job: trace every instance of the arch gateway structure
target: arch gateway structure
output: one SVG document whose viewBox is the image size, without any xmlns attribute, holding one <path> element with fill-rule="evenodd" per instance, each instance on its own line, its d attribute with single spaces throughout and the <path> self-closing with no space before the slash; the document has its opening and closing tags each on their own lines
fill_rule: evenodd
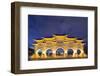
<svg viewBox="0 0 100 76">
<path fill-rule="evenodd" d="M 76 38 L 70 38 L 66 35 L 53 35 L 53 37 L 45 38 L 43 38 L 39 40 L 35 40 L 35 43 L 33 44 L 34 48 L 34 52 L 35 51 L 33 55 L 32 54 L 31 59 L 42 59 L 57 58 L 83 58 L 87 57 L 87 56 L 84 51 L 84 46 L 85 42 L 84 44 L 83 40 L 79 40 Z"/>
</svg>

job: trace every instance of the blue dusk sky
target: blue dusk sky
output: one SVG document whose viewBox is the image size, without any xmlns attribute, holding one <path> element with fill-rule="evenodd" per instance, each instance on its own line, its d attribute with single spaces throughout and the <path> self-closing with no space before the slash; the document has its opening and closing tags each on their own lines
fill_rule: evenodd
<svg viewBox="0 0 100 76">
<path fill-rule="evenodd" d="M 65 34 L 70 36 L 68 37 L 74 37 L 83 39 L 87 46 L 87 39 L 88 27 L 87 29 L 88 25 L 88 18 L 86 17 L 75 17 L 71 16 L 73 17 L 69 16 L 55 16 L 39 15 L 28 15 L 28 46 L 31 47 L 32 47 L 32 43 L 34 43 L 34 40 L 32 39 L 41 39 L 43 37 L 50 37 L 55 34 Z"/>
</svg>

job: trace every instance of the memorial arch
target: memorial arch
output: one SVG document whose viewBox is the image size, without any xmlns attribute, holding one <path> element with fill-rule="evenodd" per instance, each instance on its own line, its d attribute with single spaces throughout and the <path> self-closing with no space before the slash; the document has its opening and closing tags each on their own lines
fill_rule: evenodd
<svg viewBox="0 0 100 76">
<path fill-rule="evenodd" d="M 35 59 L 41 58 L 39 59 L 54 58 L 61 58 L 59 57 L 64 58 L 70 58 L 68 57 L 73 58 L 75 58 L 80 57 L 78 58 L 82 57 L 81 58 L 87 57 L 87 56 L 84 51 L 84 45 L 83 40 L 79 40 L 76 38 L 70 38 L 66 35 L 54 35 L 50 38 L 44 38 L 39 40 L 35 40 L 35 43 L 33 44 L 34 48 L 32 48 L 36 51 L 35 52 L 31 57 L 32 59 L 36 58 Z"/>
</svg>

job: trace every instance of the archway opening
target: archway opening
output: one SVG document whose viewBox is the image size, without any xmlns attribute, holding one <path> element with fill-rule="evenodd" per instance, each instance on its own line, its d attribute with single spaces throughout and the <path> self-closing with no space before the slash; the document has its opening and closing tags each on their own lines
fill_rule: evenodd
<svg viewBox="0 0 100 76">
<path fill-rule="evenodd" d="M 52 50 L 50 49 L 49 48 L 46 52 L 47 57 L 48 56 L 52 56 Z"/>
<path fill-rule="evenodd" d="M 38 51 L 38 55 L 41 56 L 42 56 L 42 50 L 40 48 Z"/>
<path fill-rule="evenodd" d="M 73 55 L 73 50 L 72 49 L 68 49 L 67 54 L 69 55 Z"/>
<path fill-rule="evenodd" d="M 64 54 L 64 50 L 62 48 L 58 48 L 56 51 L 56 55 L 59 56 L 63 56 Z"/>
<path fill-rule="evenodd" d="M 82 52 L 78 49 L 77 52 L 78 55 Z"/>
</svg>

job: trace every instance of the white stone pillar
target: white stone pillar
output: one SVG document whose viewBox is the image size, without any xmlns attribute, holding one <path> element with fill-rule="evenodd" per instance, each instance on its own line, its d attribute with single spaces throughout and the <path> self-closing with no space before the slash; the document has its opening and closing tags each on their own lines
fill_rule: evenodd
<svg viewBox="0 0 100 76">
<path fill-rule="evenodd" d="M 80 53 L 79 57 L 86 57 L 88 55 L 85 54 L 83 49 L 80 49 L 81 53 Z"/>
<path fill-rule="evenodd" d="M 67 50 L 68 50 L 67 48 L 64 52 L 64 54 L 65 56 L 63 57 L 67 57 L 68 55 Z"/>
<path fill-rule="evenodd" d="M 75 58 L 73 57 L 78 57 L 77 50 L 78 49 L 73 49 L 73 56 L 71 57 Z"/>
<path fill-rule="evenodd" d="M 53 49 L 52 50 L 53 55 L 52 55 L 55 59 L 56 57 L 56 51 L 57 50 Z"/>
</svg>

